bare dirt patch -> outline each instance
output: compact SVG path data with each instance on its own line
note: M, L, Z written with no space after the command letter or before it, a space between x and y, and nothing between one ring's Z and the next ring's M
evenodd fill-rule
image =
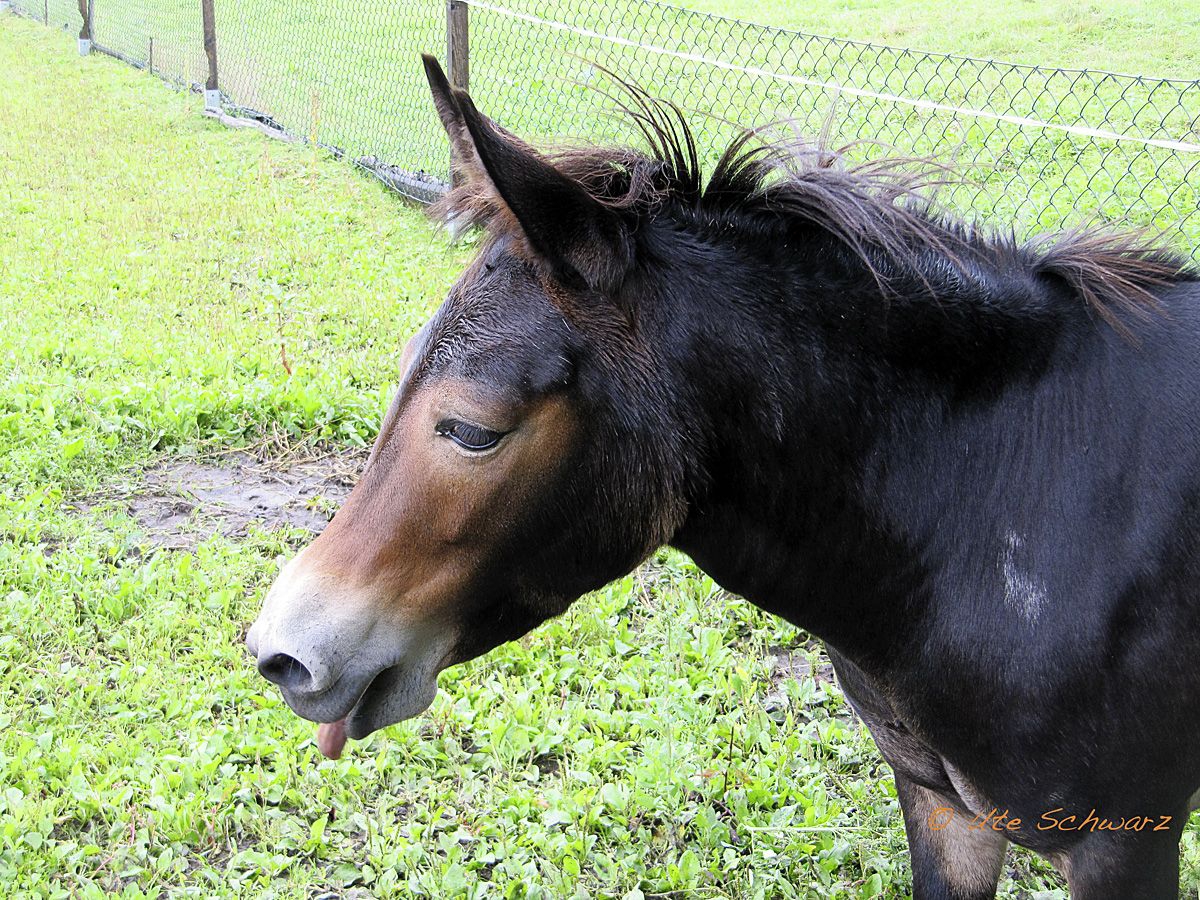
M295 461L258 458L243 451L207 460L169 459L145 471L142 482L126 497L128 510L154 547L189 550L217 534L232 538L244 537L253 525L271 531L285 526L318 534L349 494L366 459L365 452L337 453Z

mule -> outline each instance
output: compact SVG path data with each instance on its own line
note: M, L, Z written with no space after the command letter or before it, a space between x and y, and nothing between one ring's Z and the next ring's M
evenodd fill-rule
M703 181L694 139L679 111L630 86L624 107L648 140L648 151L587 147L540 154L483 115L429 57L424 60L437 111L452 143L459 182L436 212L455 229L479 225L487 237L437 313L405 346L399 385L359 483L326 530L282 570L247 638L260 670L297 714L318 723L321 752L337 758L346 742L422 712L435 696L437 673L521 635L669 544L688 554L720 584L825 641L844 692L893 769L910 849L916 898L992 898L1008 842L1031 848L1060 868L1077 900L1177 897L1179 840L1200 783L1200 277L1182 258L1134 236L1087 231L1026 243L980 233L913 201L914 184L885 162L850 167L836 155L742 135Z

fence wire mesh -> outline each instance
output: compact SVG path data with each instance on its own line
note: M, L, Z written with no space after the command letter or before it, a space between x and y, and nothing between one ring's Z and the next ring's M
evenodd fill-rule
M51 27L77 34L81 28L83 19L76 0L10 0L13 9L19 14L42 23Z
M454 50L469 59L470 89L480 107L512 130L534 141L632 141L632 132L613 113L603 69L609 69L685 109L696 128L703 158L710 164L740 128L786 120L808 137L824 132L832 146L858 143L851 157L893 152L950 162L962 182L942 191L940 201L974 218L1022 233L1100 222L1149 226L1200 257L1200 82L1025 65L910 50L765 27L645 0L456 0L469 16L469 40ZM410 196L428 200L448 179L448 149L428 97L418 58L421 51L447 56L447 6L440 0L214 0L218 85L225 108L324 146L367 168ZM92 33L96 46L184 85L200 86L208 75L200 0L91 0ZM73 0L13 0L19 13L70 30L79 30L83 18Z
M92 35L97 48L170 81L186 87L205 83L207 71L207 63L204 52L199 0L92 0Z
M324 145L383 174L426 173L440 184L448 178L448 150L430 100L419 60L422 51L444 55L446 43L445 7L442 3L419 0L329 0L320 4L254 0L254 15L248 15L245 6L217 3L216 24L220 72L219 87L232 111L265 119L293 134Z
M1019 65L881 46L774 29L638 0L485 0L471 3L471 91L482 108L502 117L506 127L535 139L567 135L584 139L621 139L629 134L603 114L609 101L589 86L603 80L595 65L626 75L689 112L709 163L741 127L788 120L803 134L813 138L827 128L831 146L863 142L851 152L858 157L891 152L950 161L963 182L942 193L941 201L967 214L1023 232L1101 221L1155 227L1192 249L1200 242L1200 82Z

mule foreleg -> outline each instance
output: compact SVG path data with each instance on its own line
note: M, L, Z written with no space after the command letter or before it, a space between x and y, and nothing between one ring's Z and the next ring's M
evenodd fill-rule
M1066 876L1072 900L1176 900L1179 895L1179 841L1186 816L1185 814L1161 818L1153 827L1158 827L1164 819L1169 819L1161 831L1155 832L1151 826L1139 831L1094 832L1054 861Z
M990 900L994 897L1008 842L1002 835L988 828L972 827L972 816L939 794L905 778L897 772L895 780L910 849L914 900Z

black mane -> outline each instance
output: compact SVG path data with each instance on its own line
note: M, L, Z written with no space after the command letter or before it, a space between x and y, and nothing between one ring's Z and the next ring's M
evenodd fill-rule
M662 217L696 221L720 220L783 228L803 224L820 229L848 251L887 292L889 285L921 283L934 293L933 282L944 282L947 269L971 279L981 272L1022 271L1033 277L1059 279L1116 329L1129 333L1118 313L1144 317L1157 307L1155 290L1172 283L1200 279L1187 257L1143 231L1118 231L1096 228L1040 236L1028 241L986 231L932 204L929 189L948 182L944 167L904 157L889 157L851 164L847 158L848 146L832 151L821 142L770 138L764 129L745 130L728 145L707 181L703 176L694 134L680 108L615 77L622 96L610 97L642 135L648 149L596 146L555 148L544 154L558 169L580 183L593 198L636 219ZM456 187L431 213L456 228L481 226L498 236L517 227L494 193L472 180ZM509 141L518 139L494 125Z

